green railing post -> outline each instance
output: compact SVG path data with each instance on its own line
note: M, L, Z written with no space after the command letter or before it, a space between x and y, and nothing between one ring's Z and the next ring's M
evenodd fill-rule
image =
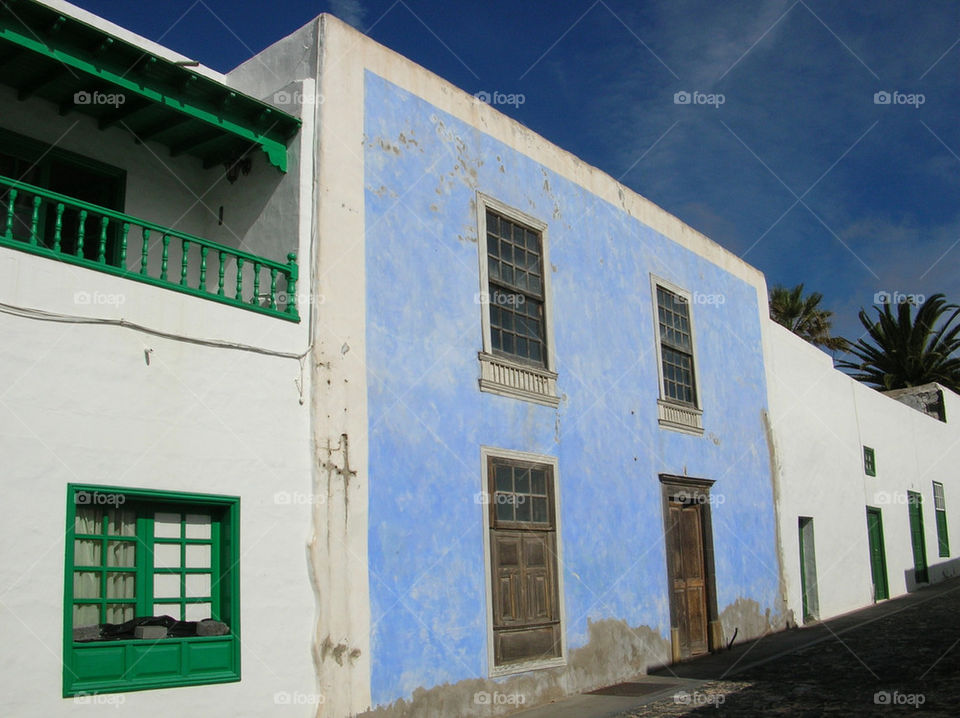
M11 239L13 238L12 231L13 222L15 214L15 203L18 192L16 189L11 189L9 193L9 198L7 212L7 216L5 236Z
M122 227L120 250L119 267L125 270L126 266L128 233L130 226L130 222L123 222Z
M262 267L260 264L255 262L253 266L254 275L253 292L250 302L251 305L259 305L260 272Z
M223 297L224 295L224 285L225 263L225 256L223 250L218 250L219 259L218 280L218 288L217 295Z
M297 315L296 296L296 288L298 277L297 255L294 251L287 255L288 262L287 277L287 305L286 310L288 314Z
M207 293L206 280L207 267L206 266L207 256L209 249L206 245L201 245L200 250L201 256L200 271L200 275L198 287L203 292Z
M244 260L242 257L237 256L236 261L236 266L237 270L236 277L236 286L235 299L242 302L242 284L243 280L242 271Z
M270 269L271 280L270 289L270 305L269 305L271 309L276 309L276 284L278 269L274 267Z
M165 233L162 238L162 248L161 271L160 280L167 280L168 268L169 251L170 235Z
M148 261L149 245L150 229L145 227L141 227L142 231L141 267L140 274L146 276L148 273Z
M57 203L56 212L54 242L53 251L59 254L61 250L62 228L62 218L65 208L64 203Z
M30 239L30 244L34 246L38 245L38 237L37 237L39 221L39 213L42 197L38 195L34 197L33 204L33 209L31 222Z
M97 261L102 264L105 263L106 257L107 230L109 222L109 218L104 215L101 219L101 229Z
M87 215L87 210L81 210L79 214L79 223L77 239L77 245L76 256L80 257L84 256L83 249L84 249L85 227L85 223Z
M180 286L186 286L187 282L188 264L188 257L190 241L182 238L182 250L181 269Z

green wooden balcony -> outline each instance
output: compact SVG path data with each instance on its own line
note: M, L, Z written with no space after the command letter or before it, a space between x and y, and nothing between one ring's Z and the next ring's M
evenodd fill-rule
M295 252L288 254L286 263L278 262L9 178L0 176L0 245L18 250L255 312L293 321L300 321L295 299L298 268Z

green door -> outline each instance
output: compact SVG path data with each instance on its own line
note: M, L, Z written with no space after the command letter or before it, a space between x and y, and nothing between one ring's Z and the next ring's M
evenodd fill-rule
M881 512L878 508L867 507L868 536L870 559L875 601L885 599L889 597Z
M922 496L916 492L908 492L908 503L911 538L913 553L916 583L929 583L926 555L922 511Z
M798 517L800 560L801 588L803 618L804 622L816 620L819 616L816 564L814 543L813 518L809 517Z

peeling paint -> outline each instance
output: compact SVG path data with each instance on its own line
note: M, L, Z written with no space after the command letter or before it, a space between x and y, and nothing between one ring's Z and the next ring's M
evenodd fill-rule
M501 715L516 709L517 704L487 705L477 703L476 696L482 693L521 696L524 708L560 699L571 694L580 693L633 679L645 673L648 667L663 665L669 660L669 642L648 626L631 627L622 620L604 619L588 623L589 642L583 646L572 650L566 666L523 673L495 680L478 678L413 690L411 696L362 714L359 718L446 718L481 714L486 716Z

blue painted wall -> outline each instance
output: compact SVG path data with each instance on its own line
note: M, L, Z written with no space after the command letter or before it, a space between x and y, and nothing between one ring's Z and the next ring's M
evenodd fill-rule
M619 618L633 626L647 625L669 638L669 615L660 488L660 472L716 479L713 491L724 503L712 507L719 611L742 595L773 609L778 583L775 533L767 448L761 415L767 401L755 289L521 154L369 72L365 79L365 191L370 506L369 553L372 608L372 696L377 705L410 695L413 689L487 675L482 507L474 499L483 488L480 445L558 456L568 648L573 649L587 641L587 619ZM562 404L558 410L478 391L478 352L482 346L475 191L479 190L548 223L553 303L550 307ZM696 293L723 295L724 303L693 306L705 437L692 437L657 426L658 388L650 272Z

